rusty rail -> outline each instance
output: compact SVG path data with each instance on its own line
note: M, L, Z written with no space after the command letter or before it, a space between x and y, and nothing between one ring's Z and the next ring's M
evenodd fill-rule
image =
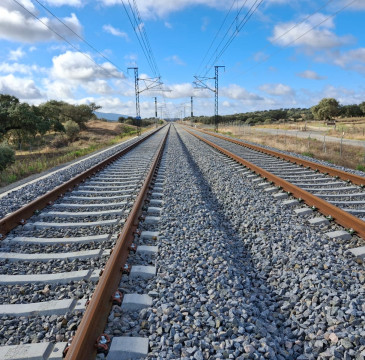
M0 240L4 239L6 235L14 228L19 225L24 225L27 219L31 217L36 212L51 204L65 193L72 190L76 186L90 177L94 175L108 165L120 157L124 155L133 149L138 145L161 129L161 128L152 132L145 137L130 145L124 149L104 160L100 163L74 177L38 198L5 217L0 220Z
M326 216L331 216L339 224L348 229L352 229L365 240L365 222L358 218L348 213L320 198L302 189L279 177L236 155L208 140L188 130L185 130L202 141L216 149L222 153L230 157L239 163L249 168L258 174L273 182L276 185L280 187L284 190L291 193L294 197L302 199L307 205L316 207L315 208Z
M262 147L255 145L249 144L244 142L219 135L214 133L199 129L193 129L215 137L219 138L256 151L289 161L296 164L308 167L314 170L317 170L322 173L341 178L342 180L349 181L354 184L362 186L365 186L365 177L348 173L344 171L336 169L323 165L310 161L302 159L292 156L281 153L277 151L266 149Z
M112 304L112 296L115 292L119 284L122 275L122 271L128 256L128 249L133 240L134 234L138 226L138 219L140 215L154 174L161 157L165 145L169 130L168 130L165 137L160 146L140 192L121 232L118 236L115 246L87 308L66 356L66 360L89 360L95 358L96 352L95 342L98 337L104 330Z

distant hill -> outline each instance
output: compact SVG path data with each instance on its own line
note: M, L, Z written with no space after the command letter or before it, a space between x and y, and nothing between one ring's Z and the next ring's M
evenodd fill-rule
M126 118L127 116L125 115L113 113L108 113L98 112L96 111L94 112L98 119L104 118L105 119L109 121L118 121L118 118L122 116Z

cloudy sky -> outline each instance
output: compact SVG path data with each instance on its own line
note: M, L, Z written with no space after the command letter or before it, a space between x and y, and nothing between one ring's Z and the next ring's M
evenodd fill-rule
M73 103L95 102L103 107L101 111L135 115L133 72L126 68L138 66L141 79L152 78L160 73L164 92L143 91L147 82L140 80L142 117L154 116L154 95L165 116L178 116L190 113L190 96L194 96L194 115L214 115L214 92L193 88L194 75L210 78L214 77L214 65L226 66L219 70L219 113L226 114L266 109L313 106L323 97L335 97L343 104L359 103L365 100L365 34L364 30L365 0L135 0L142 22L137 19L132 28L121 0L0 0L0 93L15 95L23 101L36 104L52 99L62 100ZM135 34L137 27L148 36L154 62L144 53ZM207 80L208 87L214 88L214 80Z

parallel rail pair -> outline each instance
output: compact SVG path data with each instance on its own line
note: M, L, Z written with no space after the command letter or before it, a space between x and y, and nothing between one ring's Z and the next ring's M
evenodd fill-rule
M189 130L186 130L191 134L234 160L250 169L282 189L292 194L293 196L302 200L308 205L315 208L324 215L328 217L332 217L335 221L346 229L353 230L356 234L365 239L365 222L357 217L295 185L246 160L222 147ZM259 146L250 144L206 131L194 129L206 134L219 138L250 149L306 167L322 173L331 175L360 186L365 186L365 178L357 175L352 174L313 162L288 155L275 151L266 149Z
M121 231L118 235L114 249L109 258L76 332L68 349L65 358L69 360L87 360L95 358L97 350L97 339L103 333L112 304L112 298L118 287L134 236L136 230L138 226L139 219L155 173L161 158L169 131L168 129L158 148L141 189L136 199L129 215ZM0 230L2 240L13 229L20 224L25 224L26 220L42 209L56 200L64 194L94 175L109 165L122 156L126 154L157 132L160 128L137 141L119 152L73 178L68 181L9 215L0 220Z

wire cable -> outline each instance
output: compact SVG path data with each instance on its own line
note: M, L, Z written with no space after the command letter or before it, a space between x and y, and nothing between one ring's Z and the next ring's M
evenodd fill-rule
M351 2L347 3L347 4L324 19L317 24L313 26L295 39L283 46L283 48L279 49L275 52L269 55L269 56L253 65L247 70L242 73L245 74L249 72L254 68L262 63L267 61L267 60L283 50L297 41L313 30L321 25L329 19L334 17L358 0L352 0ZM289 31L285 33L287 34ZM276 40L278 39L277 37Z
M99 51L90 43L84 38L81 36L70 27L56 15L43 4L38 0L35 0L38 4L50 14L54 17L69 30L82 41L86 44L93 50L97 53L107 61L117 68L120 71L124 73L125 72L114 63Z
M220 27L216 33L215 36L211 42L209 47L204 56L198 67L197 71L194 73L199 73L199 71L206 58L214 43L218 36L226 21L236 1L237 0L233 0L232 4L225 17ZM237 16L236 17L237 19Z
M113 74L109 71L96 62L95 61L91 56L81 51L63 36L49 26L36 15L25 7L17 0L12 0L26 11L32 16L40 22L52 32L56 35L61 39L67 43L74 49L96 65L97 66L105 73L114 77L115 75Z
M216 53L217 53L222 43L224 42L232 27L236 22L236 19L238 19L240 14L242 11L247 2L247 0L245 0L245 1L242 5L237 14L231 23L223 37L219 43L215 50L211 55L209 59L206 64L206 67L208 67ZM204 77L207 75L208 71L206 71L204 75Z
M210 59L212 59L215 54L217 54L213 61L211 63L208 67L204 75L202 76L206 76L210 70L217 62L242 29L247 23L248 21L257 10L260 5L262 4L263 0L255 0L251 7L239 24L237 30L231 34L231 35L223 47L217 55L218 49L218 47L216 51Z

